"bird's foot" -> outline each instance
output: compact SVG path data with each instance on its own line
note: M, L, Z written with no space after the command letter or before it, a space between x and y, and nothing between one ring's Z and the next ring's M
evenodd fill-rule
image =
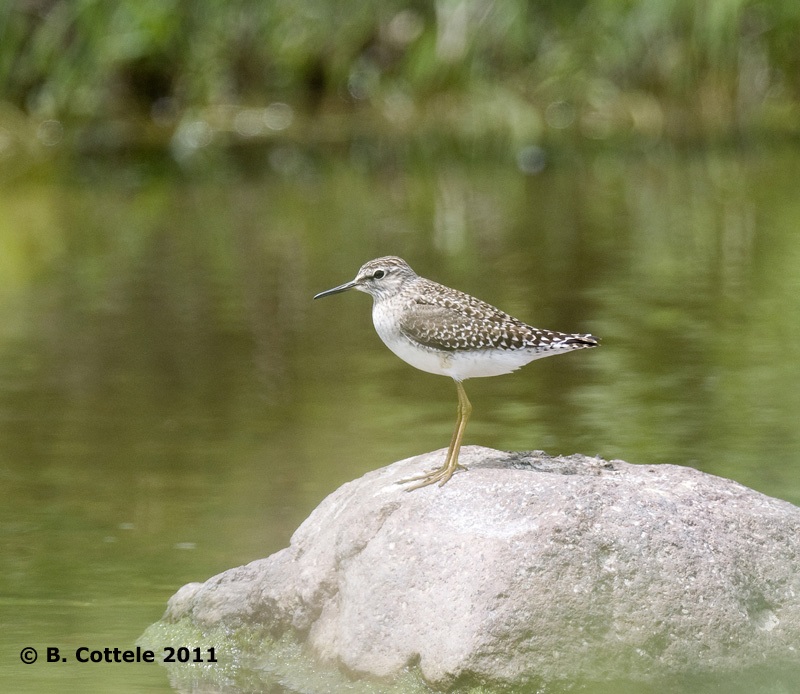
M466 470L467 468L457 463L453 465L446 465L441 468L431 471L427 473L398 481L396 484L404 484L412 482L420 482L407 488L406 491L410 491L439 482L440 487L446 483L457 469L461 469Z

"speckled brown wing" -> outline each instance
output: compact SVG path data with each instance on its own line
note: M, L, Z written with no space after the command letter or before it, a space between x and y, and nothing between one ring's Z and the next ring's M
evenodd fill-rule
M588 334L570 334L534 328L486 302L458 291L423 278L418 278L408 296L399 320L400 331L408 338L423 346L447 352L493 349L557 353L583 348L597 346L598 338Z
M529 348L549 343L557 334L538 330L485 302L470 296L431 282L426 291L409 298L401 315L399 325L401 332L410 339L428 348L451 352L463 350L498 349L512 350Z

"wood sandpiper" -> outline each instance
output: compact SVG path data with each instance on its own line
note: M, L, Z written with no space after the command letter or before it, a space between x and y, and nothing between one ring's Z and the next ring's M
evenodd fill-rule
M439 482L440 486L449 480L456 469L464 467L457 463L462 439L472 408L461 382L468 378L493 376L510 373L533 360L579 349L597 347L599 339L589 334L569 334L537 329L474 297L419 276L400 257L388 256L369 261L362 266L353 280L318 294L314 299L354 289L370 294L373 298L373 324L379 336L389 349L406 362L420 370L453 378L458 392L457 423L443 467L425 474L398 482L417 482L408 491Z

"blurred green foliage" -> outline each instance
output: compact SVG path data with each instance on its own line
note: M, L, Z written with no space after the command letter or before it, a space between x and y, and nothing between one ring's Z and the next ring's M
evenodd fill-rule
M9 110L35 120L56 119L78 124L115 119L161 124L168 133L207 108L226 106L235 109L286 101L301 116L335 112L368 112L379 126L411 131L434 127L481 133L500 128L519 140L539 139L546 130L573 132L596 139L629 132L647 137L689 137L760 129L792 130L797 124L797 100L800 95L800 55L795 47L800 28L800 4L795 0L566 0L477 0L322 2L315 0L114 0L10 0L0 5L0 126L10 118Z

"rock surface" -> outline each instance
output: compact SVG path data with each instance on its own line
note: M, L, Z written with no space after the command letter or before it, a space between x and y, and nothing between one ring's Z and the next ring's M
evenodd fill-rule
M551 458L542 453L507 453L473 446L463 449L460 460L469 468L442 487L430 486L407 494L396 481L442 464L443 451L401 461L346 484L325 499L293 535L290 546L273 555L180 589L170 600L164 621L187 619L200 626L262 625L277 635L289 630L301 636L318 656L355 672L386 677L416 663L427 683L444 687L463 677L497 683L568 680L577 678L646 680L678 673L730 673L762 663L800 667L800 508L726 480L685 467L636 465L580 456Z

